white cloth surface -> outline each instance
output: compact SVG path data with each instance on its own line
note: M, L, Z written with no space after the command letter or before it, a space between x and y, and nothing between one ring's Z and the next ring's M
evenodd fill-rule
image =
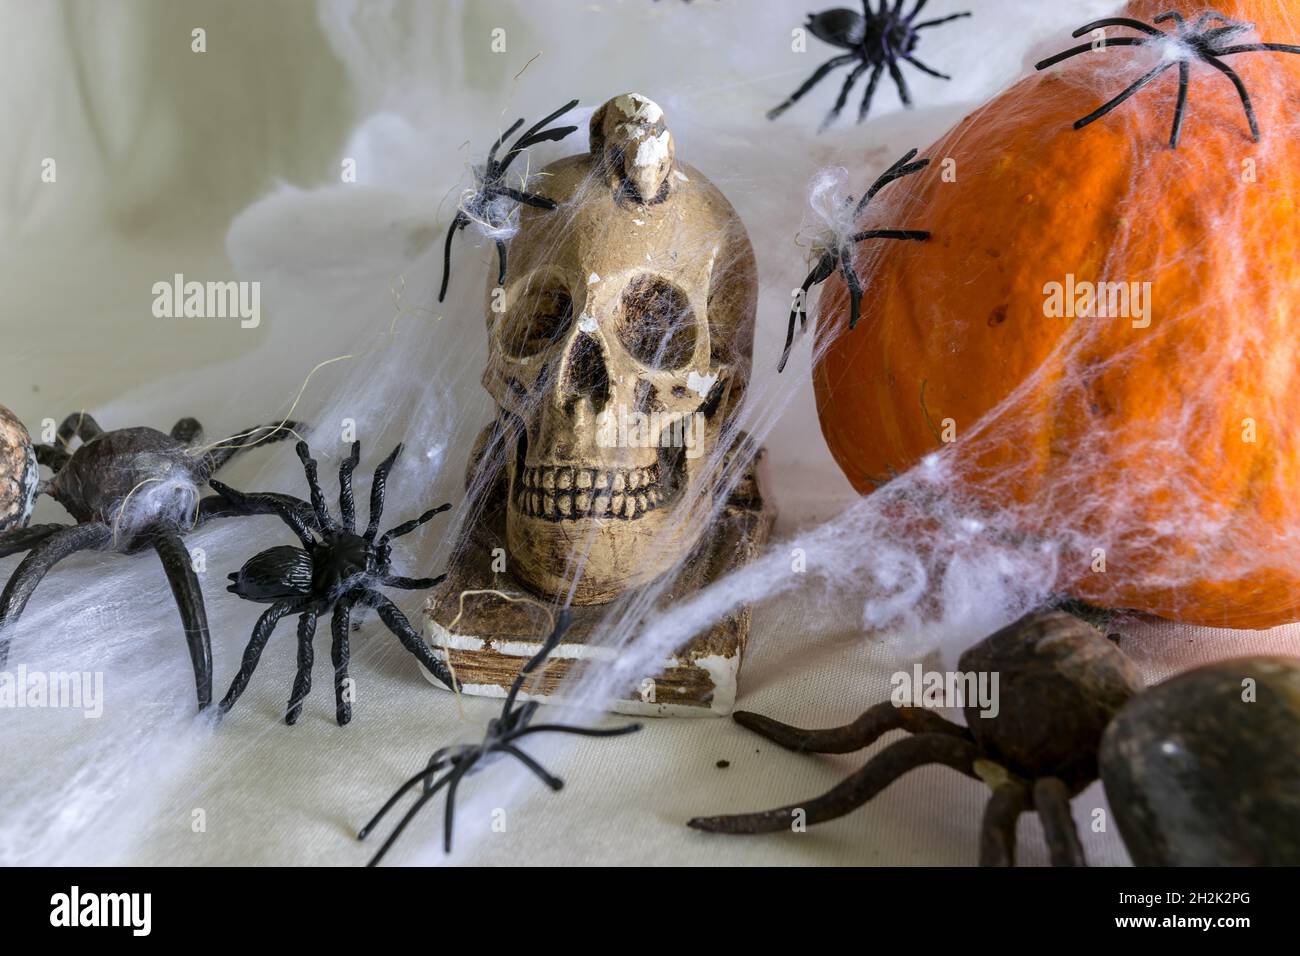
M326 4L133 0L0 4L4 193L1 199L0 399L35 430L77 408L93 411L107 428L201 416L212 438L284 412L313 366L351 349L358 335L402 320L437 322L426 273L406 296L404 263L434 264L470 136L481 147L499 113L531 116L576 94L588 107L633 88L653 96L669 111L681 154L716 178L750 224L764 277L754 381L770 381L803 251L791 244L810 173L863 155L873 171L911 144L922 145L1022 72L1032 55L1111 3L993 0L934 4L935 15L970 6L998 44L963 43L962 25L930 36L925 59L959 78L914 84L923 109L904 114L884 87L871 124L853 127L854 104L830 134L811 136L841 80L833 77L775 126L761 116L832 52L811 38L807 57L787 50L805 6L753 0ZM215 730L188 717L192 686L162 574L139 559L83 555L50 576L32 600L71 609L82 597L100 609L86 619L40 618L24 631L13 660L37 666L71 627L86 649L95 627L136 649L95 665L132 696L96 722L69 715L1 714L0 812L8 816L0 856L5 862L359 864L370 854L354 831L438 745L476 739L499 704L432 689L372 619L356 639L357 717L347 729L334 726L323 635L318 638L316 687L296 728L279 722L294 670L291 629L283 623L239 708ZM842 757L793 756L724 719L651 720L632 738L537 744L536 754L569 785L556 795L532 780L504 797L505 832L488 831L497 767L464 783L466 835L452 862L538 864L974 864L984 787L941 768L916 771L850 817L797 834L725 838L687 830L692 815L776 807L824 792L874 751ZM738 706L807 726L841 723L889 694L889 674L909 662L857 632L854 607L824 608L814 593L758 607ZM853 495L826 452L807 387L767 438L779 540L837 513ZM179 273L202 279L243 278L249 261L262 266L264 322L255 330L230 322L168 322L151 316L151 284ZM1260 636L1145 623L1124 627L1125 643L1152 680L1231 654L1297 648L1295 627ZM225 571L272 541L266 524L201 536L215 571L204 576L220 692L230 678L257 610L220 593ZM476 385L483 353L481 319L470 314L448 383L465 430L485 421L490 405ZM1092 864L1128 862L1114 826L1092 831L1105 796L1096 784L1073 803ZM441 800L416 823L392 860L438 860ZM453 277L473 310L492 251L458 242ZM366 390L343 365L314 376L304 407L324 390ZM448 463L436 494L453 492L467 444L428 442ZM388 423L393 440L419 428L436 410L395 406ZM1037 820L1021 819L1022 863L1047 861ZM251 488L265 472L268 455L232 468L230 483ZM337 309L307 309L302 289L334 283ZM355 158L359 184L338 185L340 163ZM506 54L489 51L496 26L509 38ZM39 179L46 157L57 159L57 183ZM207 53L192 52L193 29L206 29ZM61 520L59 509L46 500L36 520ZM555 154L583 148L585 129ZM382 449L367 443L365 473ZM295 491L292 466L277 473ZM366 268L388 254L392 269Z

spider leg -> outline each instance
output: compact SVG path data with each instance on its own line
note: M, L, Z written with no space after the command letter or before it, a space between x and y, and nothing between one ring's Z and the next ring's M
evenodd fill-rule
M66 464L71 455L65 448L43 444L35 444L34 449L38 464L46 466L56 473Z
M33 545L14 571L0 596L0 669L7 661L9 640L4 632L20 618L33 592L47 573L59 562L77 551L99 548L111 540L113 531L106 525L101 523L87 523L61 527Z
M468 216L462 211L458 211L449 226L445 241L443 263L444 269L438 299L439 303L444 301L448 286L450 272L452 243L457 232L467 226L469 222Z
M1059 778L1049 777L1036 780L1033 787L1033 802L1042 823L1053 866L1085 866L1087 861L1070 810L1070 795L1065 785Z
M447 575L443 574L430 578L420 578L416 579L395 575L388 575L381 579L383 585L404 590L425 590L436 586L446 579Z
M1076 56L1096 50L1105 50L1113 47L1128 46L1139 46L1149 42L1143 38L1127 37L1120 37L1112 39L1107 39L1101 46L1097 46L1093 43L1087 43L1074 47L1045 59L1035 64L1035 69L1041 71Z
M305 547L309 550L316 544L308 520L299 506L308 507L306 503L285 495L266 493L245 494L237 491L216 479L211 479L208 484L232 505L232 510L227 510L216 504L205 510L204 502L200 502L200 519L205 521L209 518L231 514L275 514L295 532Z
M928 4L929 0L917 0L917 2L911 11L906 17L906 22L910 22L916 18Z
M1166 36L1165 32L1137 19L1126 17L1106 17L1089 22L1072 32L1071 37L1078 38L1084 36L1097 30L1112 26L1129 28L1157 38ZM1108 39L1104 42L1108 44L1115 41ZM1161 22L1159 17L1156 22Z
M980 844L980 867L1010 867L1014 865L1016 841L1016 827L1019 816L1030 807L1030 796L1024 784L1017 782L1006 782L994 789L987 803L982 821Z
M315 634L318 614L315 608L306 610L300 617L298 632L298 655L297 670L293 689L285 717L286 724L295 725L301 713L303 702L310 692L311 686L311 671L314 660L314 653L312 643Z
M1276 43L1259 43L1255 44L1241 45L1214 51L1214 56L1219 57L1246 52L1280 52L1300 54L1300 45L1296 45Z
M429 793L434 787L429 779L446 764L431 758L428 764L418 772L403 782L381 807L379 811L358 831L357 840L365 840L374 829L403 796L422 780L426 782L424 793Z
M530 734L540 732L551 732L572 734L581 736L598 737L611 737L624 735L641 730L643 725L639 723L634 723L611 728L593 728L559 724L540 724L527 726L503 736L500 742L507 743Z
M526 134L518 139L501 164L500 168L503 172L521 152L530 147L546 141L561 141L576 130L578 126L566 126L531 134Z
M386 815L406 793L422 780L426 780L436 773L436 768L431 764L425 767L402 783L399 787L385 802L377 812L357 833L357 840L365 840ZM424 792L428 793L430 788L426 788Z
M393 465L404 448L400 442L376 468L373 474L370 499L370 509L368 525L364 537L369 542L373 542L378 531L380 521L382 517L388 475Z
M542 704L537 699L526 702L516 710L504 712L498 722L503 725L513 728L502 735L502 739L513 738L517 735L519 731L527 727Z
M457 769L453 769L445 774L419 797L414 803L368 863L367 867L374 867L380 862L405 829L419 812L437 793L445 785L450 782ZM359 834L358 839L364 839L373 827L395 802L393 798L381 811ZM416 781L425 775L423 771Z
M855 52L836 56L824 63L793 93L784 101L767 112L768 120L774 120L798 101L834 69L859 58Z
M508 743L499 743L496 748L514 757L522 763L544 782L546 786L555 791L561 790L564 785L563 780L549 773L535 760L524 752Z
M460 754L472 749L471 745L458 745L449 747L440 748L431 755L423 775L423 791L428 792L433 786L433 775L448 764L447 756L454 751Z
M460 781L468 771L472 764L465 763L456 766L448 775L449 782L444 811L444 853L450 854L452 849L452 841L454 829L455 795ZM430 794L426 793L421 799L427 798Z
M883 64L877 64L868 80L860 106L857 122L862 123L868 116L872 102L880 80L883 75L884 68Z
M504 159L499 168L503 171L523 149L542 141L551 140L558 141L576 130L576 126L564 127L542 133L543 128L578 105L579 100L574 98L558 109L544 117L523 133ZM523 122L522 118L512 129L516 129Z
M336 702L336 721L339 726L343 726L350 722L352 715L351 701L347 699L350 646L349 642L352 604L347 601L340 601L334 608L331 623L332 644L331 649L331 658L334 669L334 679Z
M83 411L68 415L58 428L56 433L58 442L65 447L69 445L74 437L78 438L85 443L102 434L102 429L91 415Z
M453 690L458 687L446 665L435 657L425 642L414 630L405 616L390 600L377 592L368 590L363 593L362 600L368 605L375 608L380 618L390 631L396 635L403 646L428 670L440 681Z
M219 712L223 714L229 712L244 691L259 661L260 656L279 620L296 609L300 602L284 600L275 602L260 616L254 627L252 634L243 654L242 664L227 692L219 705Z
M910 64L923 72L940 79L948 80L952 79L951 75L942 72L932 68L910 55L904 55L903 59Z
M882 229L880 230L870 230L854 234L851 238L851 242L860 242L872 239L884 239L918 241L927 241L932 237L928 231L920 230L902 230Z
M820 125L819 132L828 128L839 116L847 101L850 91L870 64L864 59L850 71L831 109Z
M777 832L789 829L795 812L803 810L807 824L811 825L841 817L869 801L900 777L912 770L930 764L941 764L974 777L973 763L980 757L980 751L972 742L946 734L922 733L893 743L868 761L864 766L826 793L813 799L771 810L739 815L694 818L687 823L692 828L712 832L743 834Z
M949 721L933 711L916 707L899 707L887 700L871 707L850 723L839 727L813 730L798 728L755 713L740 711L732 714L736 723L789 750L802 753L843 754L863 749L891 730L904 730L912 734L945 734L965 740L973 739L967 729Z
M499 264L497 285L504 286L507 269L508 255L507 247L503 239L497 238L495 242L498 255Z
M519 203L546 210L555 210L558 204L552 199L504 186L499 186L497 192Z
M486 165L490 168L496 164L496 153L510 136L524 124L525 120L521 117L503 132L499 136L490 148L488 152Z
M418 517L402 523L391 529L380 537L378 544L382 545L390 540L409 534L433 518L451 508L451 503L445 503L440 506L429 510Z
M1170 140L1170 149L1176 149L1179 144L1186 111L1188 97L1190 76L1190 64L1184 60L1179 62L1179 89L1177 102Z
M901 101L905 108L912 108L913 104L909 87L896 61L891 60L888 64L888 68L891 76L898 90Z
M1114 98L1089 114L1074 123L1075 130L1082 129L1111 112L1171 67L1174 63L1163 63L1158 65Z
M311 500L318 524L322 531L335 530L335 525L332 517L329 513L324 494L319 482L317 462L310 456L309 448L306 442L300 440L296 446L296 452L303 465L310 491Z
M199 421L192 417L186 417L177 421L170 431L170 437L187 446L195 445L202 439L203 428Z
M176 531L158 530L151 535L151 542L161 562L179 611L194 672L199 710L206 709L212 702L213 667L210 636L202 592L192 564L191 555Z
M1255 112L1247 89L1240 76L1230 67L1212 55L1204 58L1207 63L1224 73L1233 83L1237 90L1247 117L1253 140L1259 142L1260 134Z
M786 339L781 358L778 365L778 373L782 372L789 358L793 344L797 319L802 327L806 329L806 297L814 282L818 270L814 269L807 277L801 286L801 294L796 300L790 313Z
M913 26L913 30L920 30L940 25L955 20L972 16L972 12L963 12L921 22Z
M303 527L312 528L315 523L315 514L310 504L293 496L277 493L263 493L247 495L237 492L214 479L214 488L219 485L225 491L221 494L209 496L200 501L195 528L212 519L239 516L274 515L282 517L282 513L292 514ZM291 525L296 531L297 525Z
M214 474L236 456L262 444L282 441L292 437L297 429L303 427L299 421L285 420L274 424L259 425L242 431L226 439L207 452L205 456L208 466L208 475Z
M840 267L850 293L850 313L849 330L855 329L860 317L860 306L863 291L854 267L847 256L841 256Z
M344 530L355 533L355 503L353 487L353 473L360 459L360 441L354 441L348 456L344 458L340 464L339 473L339 492L340 512Z
M891 183L911 175L927 167L931 163L928 158L914 162L910 162L917 154L918 150L913 148L882 173L858 202L855 211L855 215L860 215L865 208L878 193Z
M8 531L0 532L0 558L31 549L38 545L59 531L76 526L65 524L44 524L40 525L30 525L24 528L15 528Z

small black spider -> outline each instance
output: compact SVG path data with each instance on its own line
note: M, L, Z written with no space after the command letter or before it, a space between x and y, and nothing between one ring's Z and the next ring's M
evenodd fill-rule
M0 532L0 557L27 551L0 595L0 669L6 665L9 644L8 629L17 623L36 587L56 564L80 550L103 550L130 555L151 547L159 557L179 610L193 668L199 709L209 706L212 695L212 665L210 639L203 597L183 536L214 517L269 513L270 500L259 509L235 508L215 496L199 499L211 475L238 454L259 444L288 438L299 425L290 421L256 427L212 446L201 446L202 428L197 419L183 418L167 433L144 427L105 431L85 412L69 415L56 431L57 444L36 446L37 460L53 472L40 490L60 503L77 523L46 524ZM82 443L74 450L70 447L75 438Z
M358 535L351 477L361 455L357 441L339 467L341 526L330 514L317 477L317 465L304 441L296 445L310 488L314 526L282 496L240 493L213 479L212 487L223 497L239 507L270 507L298 536L304 548L281 546L261 551L230 576L229 591L249 601L270 604L255 625L238 673L218 708L227 713L242 694L278 621L287 614L299 614L298 668L286 715L286 724L295 724L311 687L312 645L318 617L332 609L332 658L335 669L336 717L339 726L351 721L351 703L347 694L350 616L353 606L372 607L386 626L419 662L447 686L455 686L447 667L436 658L396 605L375 589L382 585L413 591L433 587L445 577L414 579L391 574L391 540L409 533L451 507L447 503L389 530L376 540L383 509L387 475L403 447L399 444L374 471L368 527Z
M448 288L452 241L457 232L467 227L472 221L481 223L491 230L501 230L508 226L518 203L546 210L554 210L557 205L554 200L505 185L505 174L515 158L530 147L546 141L560 141L576 130L576 125L547 130L543 128L575 107L579 101L574 99L526 130L499 160L496 154L506 140L526 121L521 117L501 135L489 150L485 165L474 169L478 189L469 200L463 203L450 224L444 248L444 269L438 300L443 302ZM507 249L504 239L497 237L495 241L499 260L498 285L504 285L507 268Z
M1037 63L1035 68L1040 71L1083 53L1114 47L1139 47L1158 43L1171 44L1177 52L1176 58L1163 57L1160 63L1118 95L1074 124L1075 129L1081 129L1109 113L1177 63L1180 75L1179 90L1170 142L1170 148L1177 148L1185 116L1190 80L1190 61L1197 58L1222 72L1234 85L1243 105L1254 141L1259 142L1260 132L1249 93L1240 76L1219 58L1246 52L1273 52L1300 53L1300 46L1274 43L1262 43L1222 46L1255 29L1253 24L1231 19L1211 9L1189 25L1180 13L1173 11L1155 17L1155 24L1174 22L1175 30L1165 31L1135 19L1124 17L1104 18L1082 26L1071 35L1076 38L1109 26L1126 27L1145 35L1138 37L1119 37L1077 46Z
M922 63L914 55L920 40L919 31L970 16L969 11L916 23L915 19L927 4L929 0L918 0L910 13L903 15L904 0L880 0L880 10L873 10L870 0L863 0L863 14L844 8L837 8L810 15L805 28L824 42L852 51L834 57L822 65L786 100L768 112L768 119L775 119L800 99L835 68L857 61L847 78L833 107L821 125L822 131L838 118L855 83L868 68L872 70L859 111L858 122L865 120L883 72L888 69L905 107L912 108L911 93L898 63L902 60L928 75L947 80L951 77Z
M783 371L792 348L797 320L801 329L806 329L807 322L806 299L811 287L828 280L838 265L850 292L850 331L859 322L862 288L853 266L853 245L866 240L881 239L924 241L931 237L929 231L877 229L853 233L843 243L836 237L820 250L820 258L803 283L791 311L786 340L777 372ZM857 204L852 216L855 223L873 198L889 183L920 171L929 165L929 158L912 162L918 151L914 148L887 169L873 184ZM845 206L853 203L853 196L845 198Z
M534 733L553 732L595 737L612 737L639 731L642 724L633 723L611 728L590 728L559 724L529 724L541 703L532 700L516 708L515 701L527 678L537 670L558 645L570 623L569 611L565 610L558 615L552 631L541 649L521 669L504 700L500 716L489 721L483 740L477 744L462 744L443 747L433 753L425 768L403 783L357 835L363 841L404 795L423 780L423 792L368 863L369 867L378 864L420 810L446 785L447 791L444 819L444 851L451 853L456 790L462 778L483 768L502 755L512 756L523 764L555 792L563 788L563 780L551 774L514 743L521 738ZM446 773L434 780L435 774L445 769Z

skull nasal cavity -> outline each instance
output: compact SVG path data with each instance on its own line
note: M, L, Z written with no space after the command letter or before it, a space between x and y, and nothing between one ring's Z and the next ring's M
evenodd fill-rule
M601 412L609 399L609 376L600 344L591 336L583 331L575 340L571 348L565 372L564 391L570 401L583 398L587 399L596 413Z

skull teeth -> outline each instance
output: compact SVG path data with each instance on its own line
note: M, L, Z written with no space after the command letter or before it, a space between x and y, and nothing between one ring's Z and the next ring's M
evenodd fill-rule
M667 498L666 489L661 486L658 465L643 468L606 470L568 466L532 466L522 469L516 479L515 504L526 516L554 521L594 518L632 519L659 508Z

